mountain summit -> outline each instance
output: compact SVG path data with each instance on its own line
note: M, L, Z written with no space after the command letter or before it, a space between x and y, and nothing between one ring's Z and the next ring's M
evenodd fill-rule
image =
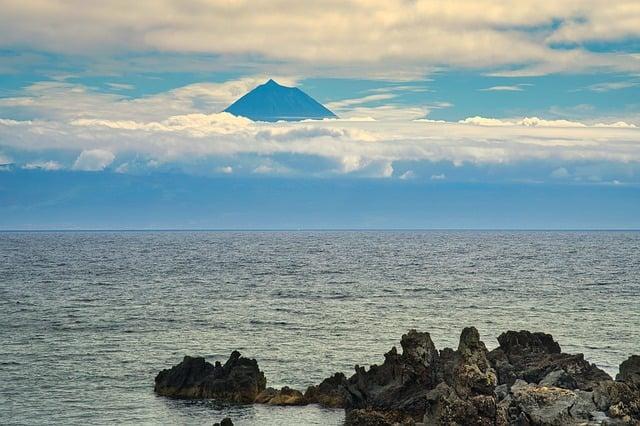
M308 119L337 118L335 114L321 104L299 89L294 87L285 87L270 79L265 83L255 88L240 98L224 110L237 116L242 116L255 121L266 121L273 122L281 120L294 121Z

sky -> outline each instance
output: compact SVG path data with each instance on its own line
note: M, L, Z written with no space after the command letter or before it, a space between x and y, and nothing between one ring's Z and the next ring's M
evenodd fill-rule
M265 1L159 0L86 2L78 1L0 0L0 229L273 228L640 228L640 2L623 0L511 1ZM263 123L221 112L232 102L270 77L287 86L297 86L337 114L339 119Z

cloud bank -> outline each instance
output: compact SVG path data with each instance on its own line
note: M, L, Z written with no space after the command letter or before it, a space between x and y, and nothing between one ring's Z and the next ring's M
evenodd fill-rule
M237 64L266 63L333 74L382 75L408 76L425 73L432 66L477 67L501 67L510 73L542 74L551 72L606 67L622 70L640 70L640 60L631 54L591 51L584 47L588 42L611 43L640 37L640 7L635 0L606 1L602 0L522 0L515 2L498 2L491 0L421 1L398 0L297 2L289 0L230 1L214 0L143 0L132 2L121 0L88 3L80 0L4 0L0 17L0 48L28 47L35 50L73 55L99 56L111 52L135 54L154 52L177 54L205 54L220 57L232 57Z
M85 86L63 82L37 83L27 88L21 96L0 99L0 116L28 116L30 119L0 118L0 152L15 158L20 168L54 171L63 168L86 171L114 170L120 173L135 173L162 169L181 170L197 166L202 173L226 175L245 174L295 175L310 176L354 175L411 179L421 177L435 181L448 179L452 172L435 171L420 174L419 162L451 164L455 167L471 165L490 169L493 165L550 164L545 177L556 179L575 174L569 164L589 162L606 163L613 173L622 166L626 175L616 177L625 180L635 180L640 158L640 130L635 123L616 121L583 122L532 117L498 118L475 116L457 122L437 121L424 118L430 108L389 105L369 108L359 100L341 102L344 107L354 106L343 118L317 121L262 123L222 112L202 113L202 109L221 110L238 94L257 81L251 77L235 82L195 84L141 98L95 92ZM584 171L578 174L596 176L596 172Z

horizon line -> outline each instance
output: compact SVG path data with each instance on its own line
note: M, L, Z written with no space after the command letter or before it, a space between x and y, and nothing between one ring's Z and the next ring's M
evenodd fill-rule
M465 231L488 232L604 232L640 232L640 228L91 228L83 229L57 228L45 229L0 229L0 233L35 233L58 232L136 232L369 232L373 231L384 232L402 232L413 231L417 232L432 231Z

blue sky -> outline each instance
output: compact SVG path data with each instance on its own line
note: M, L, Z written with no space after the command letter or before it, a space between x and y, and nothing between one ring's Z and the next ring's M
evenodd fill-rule
M174 1L106 2L96 6L74 1L26 1L5 1L0 22L0 206L0 228L74 227L72 220L49 220L53 211L75 218L84 211L83 227L180 227L170 211L201 227L243 227L242 221L223 220L218 213L209 219L199 198L215 199L206 182L223 198L229 182L254 182L237 188L239 202L225 201L231 212L251 208L258 187L267 192L273 182L289 182L288 211L246 220L246 227L283 227L277 216L303 227L354 227L360 221L368 227L571 227L639 227L633 218L640 201L640 6L636 1L575 1L337 2L329 1L306 4L284 0L265 2ZM269 78L302 89L338 114L341 119L295 123L259 123L220 112L230 103ZM112 208L121 208L122 223L103 221L97 210L81 210L80 205L90 206L86 182L112 187ZM133 199L120 207L115 200L128 194L129 179L136 179L140 198L158 196L159 216L147 222L135 212ZM531 214L531 208L506 209L514 214L506 218L504 201L517 192L541 194L539 208L554 215ZM323 213L326 220L301 220L295 200L312 191L307 203L335 206L336 214ZM468 184L475 204L485 206L474 221L451 213ZM183 208L175 210L162 203L164 195L151 189L168 185L166 175L181 186ZM357 197L366 194L375 201L378 191L390 200L374 222L365 220L367 201ZM359 205L329 202L331 185L346 198L349 187ZM583 207L597 198L592 216L561 201L564 197ZM439 200L426 209L417 195ZM40 192L26 190L37 180ZM85 194L63 199L59 193ZM440 198L440 187L452 196ZM521 196L513 201L529 207Z

